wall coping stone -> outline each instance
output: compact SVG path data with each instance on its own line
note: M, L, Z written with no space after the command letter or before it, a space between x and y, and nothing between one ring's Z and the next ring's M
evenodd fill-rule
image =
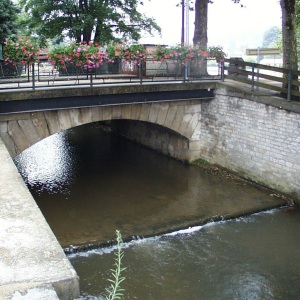
M283 98L278 97L278 93L270 92L272 91L262 89L258 91L257 90L251 91L251 86L243 84L238 84L237 82L230 80L223 82L217 82L217 88L214 93L222 94L222 89L226 88L226 95L228 96L246 99L274 107L288 111L298 113L300 113L300 101L289 101Z

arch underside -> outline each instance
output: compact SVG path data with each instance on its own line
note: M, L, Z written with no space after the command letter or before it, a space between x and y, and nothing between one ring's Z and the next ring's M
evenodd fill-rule
M139 104L127 105L104 106L84 108L79 108L30 113L15 115L6 121L0 123L1 137L11 156L14 157L34 144L51 135L74 127L90 123L102 121L108 121L113 131L164 153L183 160L188 160L189 141L195 139L199 125L200 116L199 103L187 103L187 101L180 101L175 103L171 102Z

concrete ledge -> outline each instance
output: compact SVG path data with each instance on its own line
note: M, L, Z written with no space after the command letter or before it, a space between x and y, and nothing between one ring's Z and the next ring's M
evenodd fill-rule
M51 286L45 286L47 287L42 286L42 287L33 288L29 289L24 293L19 292L21 291L16 291L12 296L11 300L57 300L59 299L56 292L55 291Z
M43 99L67 98L72 97L82 97L106 95L146 93L177 91L185 91L205 89L212 90L216 88L217 80L205 80L207 81L181 83L176 82L146 83L142 85L138 83L133 84L105 85L90 87L73 86L65 87L60 87L54 86L51 88L47 88L39 89L34 91L30 90L18 90L6 92L0 92L0 102L7 101L23 100L38 99L38 100Z
M76 273L66 256L23 181L1 139L0 140L0 159L1 163L0 174L0 288L0 299L23 299L13 297L31 295L32 289L37 288L40 292L42 287L49 287L53 288L59 299L73 299L79 296L79 281ZM44 298L47 299L54 299L54 293L48 291L52 298ZM34 298L23 298L26 299L36 299Z
M289 101L286 99L277 96L278 93L268 90L263 89L251 91L251 86L246 84L239 83L235 81L229 80L224 81L226 82L217 82L217 90L214 92L220 94L222 88L226 88L226 95L228 96L246 99L267 105L281 109L283 109L291 112L300 113L300 101Z

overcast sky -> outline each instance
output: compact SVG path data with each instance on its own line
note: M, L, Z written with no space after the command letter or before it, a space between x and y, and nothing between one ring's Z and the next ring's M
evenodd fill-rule
M261 46L258 42L258 37L262 38L264 32L273 26L281 27L281 10L279 0L241 0L246 8L242 8L237 4L233 4L232 0L214 0L214 4L209 4L208 29L208 37L210 45L221 45L225 48L234 43L237 47L241 47L245 46L255 48ZM181 30L181 9L175 6L181 0L144 0L144 10L147 15L154 17L162 29L162 37L157 36L153 38L149 37L145 37L141 39L141 43L152 43L169 44L173 45L180 42ZM191 42L194 30L194 13L190 11L190 40Z

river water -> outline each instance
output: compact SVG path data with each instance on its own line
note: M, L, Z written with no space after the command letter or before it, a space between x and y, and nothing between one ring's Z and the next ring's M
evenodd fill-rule
M211 222L211 220L229 219L237 215L247 215L255 211L279 206L284 203L280 198L272 197L272 192L226 176L215 176L196 166L184 164L114 135L104 130L100 124L92 124L78 127L52 136L26 150L14 160L31 192L62 247L104 245L115 238L115 230L119 229L125 240L135 240L124 245L125 256L123 263L125 267L125 299L300 299L300 259L298 254L300 245L299 233L300 227L298 210L278 209L229 221ZM83 299L98 299L105 288L113 264L114 248L102 247L96 250L70 256L70 260L79 274ZM163 235L165 233L208 223L200 229L187 229L186 233ZM153 236L146 239L142 236Z

